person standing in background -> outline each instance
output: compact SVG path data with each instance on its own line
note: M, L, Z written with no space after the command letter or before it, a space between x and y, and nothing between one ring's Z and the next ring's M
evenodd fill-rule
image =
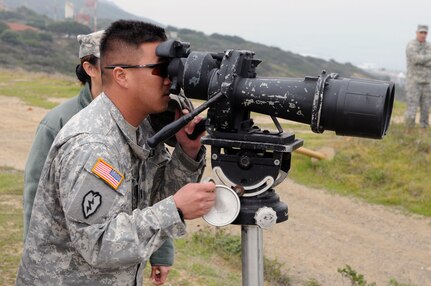
M426 40L428 30L428 26L419 24L416 33L416 38L410 41L407 45L406 51L407 63L406 91L407 103L407 109L405 115L405 120L406 126L410 129L414 127L415 123L416 112L419 107L420 111L420 127L426 129L429 125L429 110L431 102L431 89L430 85L431 79L431 45Z
M76 76L83 86L78 95L56 107L47 113L38 126L34 140L26 163L24 177L23 208L24 210L24 241L27 235L34 201L42 170L50 148L57 134L70 118L88 105L94 98L100 94L102 90L101 73L99 62L100 55L99 46L104 30L85 35L78 35L77 39L80 45L79 50L80 63L76 68Z

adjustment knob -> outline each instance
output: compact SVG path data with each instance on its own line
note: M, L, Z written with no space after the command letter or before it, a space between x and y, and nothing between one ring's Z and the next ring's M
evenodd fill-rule
M257 225L262 228L265 229L271 228L274 224L276 224L277 219L277 215L275 211L272 208L268 207L262 207L257 210L254 217L255 220Z

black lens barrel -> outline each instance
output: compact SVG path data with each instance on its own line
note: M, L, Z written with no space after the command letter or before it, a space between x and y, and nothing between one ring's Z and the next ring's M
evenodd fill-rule
M315 113L316 103L316 92L319 93L319 77L306 77L305 79L289 78L238 78L235 85L234 91L230 99L235 108L243 108L256 112L290 120L312 125L313 111L318 117L319 130L330 130L335 131L337 135L343 135L379 139L383 137L388 129L394 98L394 85L389 82L359 79L337 78L328 78L324 84L320 106L317 106L319 113Z

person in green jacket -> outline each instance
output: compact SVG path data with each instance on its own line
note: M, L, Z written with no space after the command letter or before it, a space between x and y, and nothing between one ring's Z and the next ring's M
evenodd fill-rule
M24 177L23 207L24 211L24 241L27 235L34 201L42 170L50 148L56 136L60 130L67 122L73 116L88 105L94 98L100 94L102 90L101 73L99 62L100 53L99 50L100 40L104 31L99 31L86 35L78 35L77 39L80 45L79 53L80 63L76 68L76 74L83 87L78 96L72 98L49 111L41 121L36 131L35 137L26 163Z

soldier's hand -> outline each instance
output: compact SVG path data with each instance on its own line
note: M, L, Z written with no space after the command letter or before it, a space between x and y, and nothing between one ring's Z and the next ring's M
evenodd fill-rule
M181 188L174 196L174 200L176 205L182 212L185 219L194 219L202 216L208 213L215 203L215 184L211 182L207 183L190 183Z
M169 266L160 266L156 265L151 267L151 274L150 278L154 285L163 285L165 282L171 267Z
M180 144L184 152L192 159L196 159L202 145L200 142L200 138L206 133L202 132L196 139L190 139L186 134L192 134L196 126L203 118L199 116L196 116L184 127L179 131L177 132L176 137L177 142ZM176 119L180 118L180 111L176 109ZM182 110L182 114L187 114L190 112L186 109Z

